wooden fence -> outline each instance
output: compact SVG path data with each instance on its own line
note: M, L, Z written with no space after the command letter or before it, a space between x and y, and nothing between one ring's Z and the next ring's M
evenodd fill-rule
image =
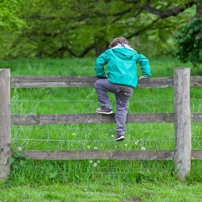
M174 113L129 113L127 117L127 123L175 123L175 150L146 150L142 151L138 150L52 150L32 150L22 151L19 153L30 156L34 160L70 160L96 159L119 160L174 160L176 170L180 179L184 179L190 171L191 160L198 159L202 159L202 150L191 150L191 122L202 122L202 113L190 113L190 87L202 87L202 77L196 76L190 77L190 68L175 68L174 73L174 77L167 77L143 79L138 83L138 88L164 88L173 87L174 91ZM10 147L11 141L11 125L38 125L61 124L78 124L82 123L91 124L96 124L115 123L114 114L110 115L90 114L49 114L27 115L10 115L10 88L27 88L50 87L93 87L95 81L100 78L94 77L86 77L80 76L76 77L58 76L45 77L23 76L18 76L10 77L10 69L0 69L0 179L8 176L10 167L8 161L8 159L12 154Z

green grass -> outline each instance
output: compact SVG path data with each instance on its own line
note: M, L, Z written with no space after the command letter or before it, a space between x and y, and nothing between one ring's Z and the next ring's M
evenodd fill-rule
M138 196L144 201L200 201L201 197L199 190L201 186L202 176L201 172L202 166L201 161L192 161L192 165L190 174L187 179L186 183L178 181L174 169L174 165L172 161L115 161L101 160L97 159L89 163L89 160L77 161L28 161L24 162L20 161L16 162L12 165L10 177L4 182L2 182L0 193L3 201L35 201L40 198L43 201L123 201L128 198ZM68 150L93 149L96 147L99 149L141 150L144 146L147 150L166 149L174 149L174 124L156 123L145 123L141 124L126 124L126 141L118 143L113 141L116 124L83 124L61 125L33 126L12 126L12 140L11 146L14 151L20 146L23 150ZM11 114L44 114L95 113L95 109L99 106L96 93L93 88L35 88L31 89L11 89ZM95 58L85 58L81 59L54 59L32 60L25 59L15 60L1 61L0 68L10 68L12 76L20 75L33 76L95 76L94 66ZM167 88L165 89L135 89L132 96L129 101L129 113L170 113L174 112L173 100L173 88ZM149 58L153 77L162 77L173 76L174 67L191 67L191 64L182 64L174 58L164 57L166 58ZM202 112L202 88L191 88L191 112ZM192 123L192 149L202 149L201 127L202 123ZM201 75L201 68L191 70L191 75ZM113 95L109 95L115 113L115 99ZM139 67L138 74L140 76L141 72ZM183 189L186 195L182 194Z
M202 200L201 191L201 186L198 182L194 185L188 185L179 181L166 184L162 182L158 183L144 183L140 184L126 183L118 182L120 183L114 183L109 180L105 180L107 181L101 183L93 182L76 184L78 183L61 184L43 185L39 186L25 185L18 187L9 187L9 194L5 191L8 190L4 188L0 190L1 196L2 201L8 202L19 201L42 201L47 202L51 201L60 202L64 202L68 201L75 202L79 201L84 202L88 201L91 202L99 201L106 202L122 202L127 201L126 199L137 197L141 198L141 201L145 201L148 202L152 201L157 202L193 202Z

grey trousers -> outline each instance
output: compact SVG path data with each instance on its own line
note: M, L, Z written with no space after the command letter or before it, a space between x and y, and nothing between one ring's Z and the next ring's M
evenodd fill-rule
M107 96L106 91L110 92L115 94L116 100L116 111L115 118L117 126L116 129L116 134L120 135L124 135L125 133L125 124L127 115L128 105L128 100L132 95L133 89L132 87L116 84L110 82L106 79L100 79L95 82L94 86L96 90L98 98L99 104L100 102L101 109L107 109L111 107L111 103L110 103L108 95Z

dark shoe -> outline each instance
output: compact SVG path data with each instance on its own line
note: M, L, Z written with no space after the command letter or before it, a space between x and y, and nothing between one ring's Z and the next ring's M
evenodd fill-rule
M124 135L116 135L116 138L115 136L114 141L123 141L125 139Z
M102 114L112 114L113 113L112 108L111 108L104 110L100 108L97 108L96 111L97 113Z

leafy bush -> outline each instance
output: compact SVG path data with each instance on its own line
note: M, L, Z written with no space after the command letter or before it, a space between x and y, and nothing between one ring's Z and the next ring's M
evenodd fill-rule
M186 24L179 27L178 28L174 35L174 40L178 47L177 52L178 53L176 53L181 62L185 63L189 61L192 62L193 66L196 66L202 62L202 17L199 17L197 14L193 19Z

